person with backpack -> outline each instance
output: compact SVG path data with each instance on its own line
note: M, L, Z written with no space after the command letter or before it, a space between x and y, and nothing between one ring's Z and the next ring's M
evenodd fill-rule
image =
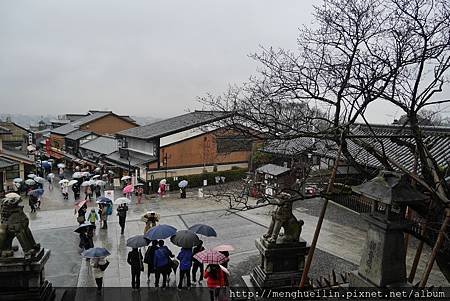
M89 212L88 220L91 224L91 225L95 226L96 225L96 221L99 220L99 217L95 210L95 208L92 208L90 214Z
M147 272L148 280L147 278L147 283L150 283L150 275L151 273L155 273L154 262L154 256L155 252L158 248L158 242L157 240L153 240L151 243L151 245L147 250L145 254L144 261L144 263L146 263L148 267Z
M97 294L101 294L101 291L103 286L103 282L104 272L110 263L103 257L98 257L100 258L94 258L91 262L92 269L95 280L97 287Z
M193 258L192 277L192 279L194 283L196 282L196 278L197 270L200 270L199 283L203 280L204 269L204 267L203 263L199 262L197 259ZM201 239L200 242L193 250L193 256L198 253L205 250L204 245L203 247L203 242Z
M190 271L192 264L192 249L190 248L182 248L179 253L177 257L177 258L180 262L179 268L180 272L179 279L178 289L181 289L184 277L186 276L187 283L187 287L190 288L191 286L190 275Z
M124 231L128 207L125 203L121 204L120 204L117 209L117 214L119 217L119 224L121 228L121 235L125 234L124 233Z
M139 290L140 288L140 275L142 271L144 271L143 261L143 257L139 249L138 248L134 248L128 253L127 262L131 267L132 283L132 288L135 289Z
M225 286L225 272L221 269L219 265L215 264L209 264L206 269L204 273L204 278L207 279L207 285L210 291L210 299L211 301L215 301L219 300L221 294L223 289Z
M163 277L163 281L162 288L166 287L167 277L170 272L171 264L171 258L175 257L166 245L165 247L163 239L158 241L159 248L155 252L154 256L155 278L155 287L159 287L159 281L161 273Z

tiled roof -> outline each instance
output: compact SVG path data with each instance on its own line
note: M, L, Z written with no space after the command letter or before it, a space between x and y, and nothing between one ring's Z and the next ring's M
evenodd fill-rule
M85 124L104 117L112 113L108 112L96 112L81 118L75 121L62 126L54 129L53 128L52 133L58 134L63 136L75 131L76 130L81 126Z
M118 135L143 139L149 139L162 137L182 131L208 124L226 118L230 114L225 112L205 111L195 111L190 113L185 114L142 126L128 129L118 133Z
M101 136L94 139L84 143L80 145L80 149L81 148L92 151L98 153L107 155L112 153L118 150L117 141L116 139L109 137Z
M267 164L265 165L260 167L256 169L257 172L261 173L270 174L268 175L278 176L287 172L291 170L289 168L273 164Z
M136 153L132 151L130 151L130 165L133 166L137 166L155 161L157 160L157 158L153 156L140 153ZM129 163L127 159L125 158L121 158L118 151L115 152L110 154L105 157L104 160L105 162L119 165L122 167L127 167Z
M78 130L76 130L67 135L65 138L72 140L77 140L87 136L91 134L91 132L84 131Z
M4 127L1 127L0 125L0 134L10 134L11 132L10 130Z

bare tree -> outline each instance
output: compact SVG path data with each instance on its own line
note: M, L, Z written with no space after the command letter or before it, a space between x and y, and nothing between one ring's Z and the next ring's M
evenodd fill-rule
M448 82L448 71L450 67L450 4L444 0L393 0L381 1L359 0L325 0L323 5L315 8L315 24L300 31L297 51L290 51L281 49L263 48L261 52L251 56L263 66L245 85L231 87L223 96L208 95L200 100L211 109L233 112L232 117L226 121L228 126L247 125L240 128L244 133L268 141L288 141L302 136L335 143L347 161L368 177L373 176L350 148L355 145L376 158L384 168L401 170L412 178L419 185L430 193L435 208L448 208L450 195L444 177L435 158L431 155L419 122L421 112L450 101L438 97ZM407 127L407 135L392 138L397 143L407 146L418 159L418 170L412 171L387 155L382 137L373 130L366 138L352 134L352 127L357 120L362 120L371 128L365 117L370 104L378 101L389 101L406 113L408 121L398 131L404 134ZM442 223L445 216L434 211L431 220ZM443 270L450 280L450 265ZM378 142L375 147L373 141Z

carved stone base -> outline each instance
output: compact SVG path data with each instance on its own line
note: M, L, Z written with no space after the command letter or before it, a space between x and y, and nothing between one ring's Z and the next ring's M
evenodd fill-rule
M265 288L293 287L298 286L304 266L305 257L308 253L309 247L303 239L298 242L281 244L269 244L265 239L257 239L255 243L261 254L261 264L255 268L251 274L251 280L256 287Z
M47 301L54 300L55 296L55 291L51 284L45 280L45 272L44 267L50 255L50 251L42 249L37 254L37 256L30 258L19 257L15 256L7 259L0 260L0 300L5 301L13 300L26 301Z

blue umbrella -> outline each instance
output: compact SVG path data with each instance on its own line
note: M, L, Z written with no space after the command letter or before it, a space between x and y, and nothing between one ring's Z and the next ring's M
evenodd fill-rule
M93 225L90 223L83 223L85 224L81 224L78 228L73 231L79 233L80 233L89 227L94 227L95 229L95 225Z
M129 247L134 248L138 248L146 246L149 244L149 240L145 239L143 235L135 235L135 236L128 238L127 241L126 245Z
M42 189L34 189L36 190L32 190L27 194L30 195L31 195L35 197L40 197L44 194L44 190Z
M84 251L81 254L82 256L88 258L96 258L105 257L109 255L110 255L110 253L107 249L98 247L94 247Z
M161 224L156 226L151 229L146 233L145 233L144 237L149 240L165 239L172 236L176 234L177 230L177 229L172 226L164 224Z
M203 235L209 237L217 237L217 234L215 230L211 227L207 225L203 224L196 224L192 226L188 229L195 233Z
M108 203L112 203L112 200L106 197L102 196L98 198L97 197L96 203L100 204L101 203L105 204Z
M43 161L41 164L42 167L45 168L51 168L52 167L51 163L50 163L47 161Z

